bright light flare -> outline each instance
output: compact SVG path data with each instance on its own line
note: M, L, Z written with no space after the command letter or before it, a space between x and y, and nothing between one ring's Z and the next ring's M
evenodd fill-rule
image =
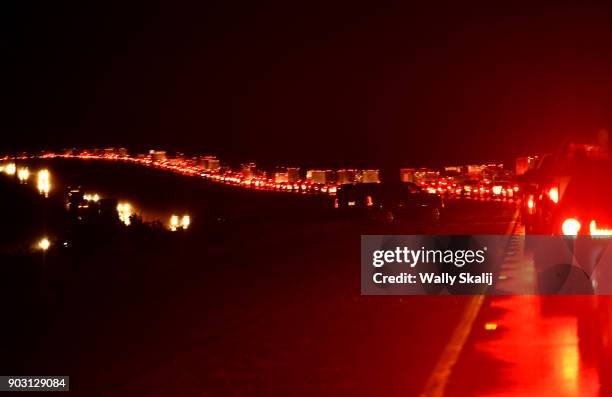
M502 192L502 186L498 185L494 186L493 186L492 190L493 194L498 195L500 195Z
M97 202L100 200L100 196L97 194L85 194L83 197L85 201Z
M16 167L15 163L9 163L4 169L7 175L15 175L16 171Z
M492 331L496 330L498 326L497 323L493 323L489 322L484 324L484 329L488 331Z
M181 224L183 228L183 229L187 229L190 225L191 224L191 220L189 215L184 215L182 218Z
M23 167L19 169L17 174L20 181L20 182L24 182L28 180L29 176L29 171L27 167Z
M42 250L44 251L48 250L51 244L49 240L45 237L46 238L42 238L37 244L37 247Z
M593 236L612 236L612 229L602 228L598 228L595 220L592 220L589 225L590 231L590 235Z
M40 193L47 197L49 192L51 188L50 178L50 174L48 170L44 169L38 172L37 179L37 186Z
M128 203L119 203L117 206L117 210L119 218L121 222L128 226L131 224L131 219L130 219L133 213L131 205Z
M170 219L170 230L172 231L176 231L179 225L179 217L176 215L172 215Z
M188 215L182 215L184 216L180 217L177 215L173 214L170 218L169 227L171 231L176 231L179 229L187 230L191 224L191 217Z
M562 231L564 235L569 236L576 236L580 230L581 229L581 225L579 221L573 218L568 218L563 222L562 227Z
M549 189L548 194L549 197L551 201L553 201L556 205L559 201L559 192L557 187L553 187Z

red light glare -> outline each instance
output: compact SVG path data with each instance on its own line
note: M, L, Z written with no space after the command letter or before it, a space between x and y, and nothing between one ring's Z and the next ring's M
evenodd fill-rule
M573 218L568 218L563 222L562 227L563 234L567 236L576 236L580 230L581 229L581 225L579 221Z
M590 235L593 236L612 236L612 229L604 228L598 228L595 220L592 220L589 225L590 231Z
M557 187L553 187L549 189L548 194L549 197L551 201L553 201L556 205L559 201L559 192Z

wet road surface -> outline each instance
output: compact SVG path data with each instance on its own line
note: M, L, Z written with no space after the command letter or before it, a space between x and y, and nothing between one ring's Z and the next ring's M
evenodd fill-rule
M610 341L612 300L607 296L564 296L527 294L498 297L494 296L486 297L473 324L458 361L449 375L444 390L446 396L606 396L612 393L609 380L612 374L610 364ZM526 291L536 291L536 271L532 256L524 252L523 240L517 237L515 244L511 246L512 254L501 270L505 279L500 283L510 289L520 288ZM524 233L519 225L513 234L520 236Z

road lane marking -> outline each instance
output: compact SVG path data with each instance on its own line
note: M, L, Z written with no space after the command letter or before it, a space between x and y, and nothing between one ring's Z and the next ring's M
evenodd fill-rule
M455 328L451 337L432 372L420 396L425 397L443 397L448 380L471 331L476 318L484 301L485 295L476 295L471 298L464 312L460 321Z
M455 328L436 365L426 383L420 395L422 397L440 397L444 396L446 387L454 366L455 366L464 347L468 337L472 331L474 322L484 302L485 295L476 295L471 297L461 317L461 319ZM505 234L511 236L516 229L519 213L518 207L515 212L512 220Z
M518 224L518 220L520 213L520 211L518 207L517 207L513 216L513 218L505 234L506 235L510 236L514 234L514 230L515 231Z

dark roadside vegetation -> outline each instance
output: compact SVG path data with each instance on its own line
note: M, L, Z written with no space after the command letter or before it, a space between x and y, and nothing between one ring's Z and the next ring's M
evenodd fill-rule
M460 314L465 300L460 297L362 297L359 290L359 250L361 233L417 232L425 229L405 224L378 226L335 217L326 202L298 196L236 191L227 187L193 188L189 200L206 202L207 216L195 217L192 229L175 233L146 224L127 227L112 222L76 223L68 217L60 196L43 200L31 186L21 186L4 176L0 180L2 220L1 285L3 322L0 371L5 374L43 375L70 375L73 395L334 395L411 394L419 392ZM43 234L51 236L53 244L46 254L32 249L32 244ZM159 187L167 176L195 184L203 181L153 173Z

